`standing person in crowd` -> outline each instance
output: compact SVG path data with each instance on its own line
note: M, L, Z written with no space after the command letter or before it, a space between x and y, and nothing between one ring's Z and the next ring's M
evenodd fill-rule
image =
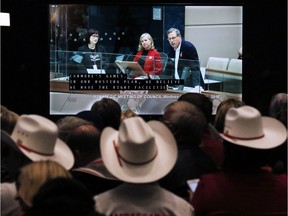
M174 61L170 70L172 74L170 74L173 78L178 79L185 79L184 85L193 87L197 86L201 86L204 90L205 87L203 78L201 74L198 53L194 45L190 42L183 39L181 35L180 30L176 28L170 28L167 32L167 38L171 46L168 53L168 57L174 59Z
M155 48L154 41L152 37L149 33L143 33L140 37L139 39L139 43L137 51L138 51L135 56L133 60L134 61L138 62L145 72L146 73L150 75L160 75L162 72L162 66L160 54Z
M109 64L109 60L107 56L107 52L105 47L104 46L99 44L99 40L100 36L98 30L94 29L90 29L87 33L85 40L86 44L78 48L78 54L83 57L80 63L87 69L102 69L106 70L108 68Z
M45 161L36 161L24 166L20 169L19 174L16 181L16 185L17 191L16 198L19 202L24 215L27 210L32 207L32 201L35 195L43 184L50 179L59 177L72 178L71 174L63 166L58 163L54 161L47 160Z
M287 129L287 107L288 95L287 93L281 92L282 93L277 93L272 96L269 106L269 115L274 118L282 122L285 126ZM274 152L271 158L271 162L273 166L273 171L277 173L287 173L287 147L288 143L286 142L280 146L274 149Z
M267 160L272 149L282 144L287 138L287 131L284 125L279 121L270 117L262 117L259 111L253 107L249 106L240 106L242 107L229 109L226 115L224 132L219 135L224 139L225 155L223 170L215 173L204 175L201 177L195 192L190 200L195 210L196 216L203 215L225 215L234 216L243 215L247 216L254 215L287 215L287 174L275 174L271 171L271 167L267 167Z
M96 112L102 117L103 123L104 124L103 127L111 126L112 127L115 129L118 129L120 124L121 118L121 108L120 104L116 101L110 98L102 98L102 99L95 102L94 103L91 108L91 111Z
M172 215L190 216L194 214L193 208L188 202L172 193L160 187L157 181L164 176L171 170L175 163L177 158L177 146L173 135L165 125L158 121L150 121L146 123L141 117L135 117L122 120L119 131L109 127L105 128L102 133L100 141L100 146L102 158L108 170L115 176L125 182L117 187L100 194L94 197L97 212L107 215L165 215L174 216Z
M217 171L217 169L211 157L203 151L200 146L202 142L202 137L207 126L207 122L205 117L201 110L196 106L185 101L175 101L165 107L163 117L161 120L170 130L176 139L178 150L177 162L171 171L159 181L160 185L164 188L187 200L189 199L187 180L198 178L204 174Z
M215 117L214 122L214 126L217 131L221 133L224 131L224 127L225 119L226 114L230 108L237 108L245 105L244 101L233 98L228 98L227 100L221 101L217 108Z

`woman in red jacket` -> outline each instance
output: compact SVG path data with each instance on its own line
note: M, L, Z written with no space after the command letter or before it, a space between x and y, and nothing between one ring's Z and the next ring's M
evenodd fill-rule
M140 37L139 41L138 50L138 51L133 61L134 61L138 62L146 73L150 75L160 75L162 71L162 66L160 54L155 48L153 39L150 34L146 33L143 33Z

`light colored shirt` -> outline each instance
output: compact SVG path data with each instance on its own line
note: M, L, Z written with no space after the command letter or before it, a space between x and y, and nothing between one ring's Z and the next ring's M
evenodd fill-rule
M103 193L98 195L94 196L94 198L96 205L96 210L101 213L106 215L113 216L125 215L126 216L145 216L157 216L194 216L194 208L187 201L171 192L160 187L158 183L140 184L136 184L124 183L119 186Z
M178 48L175 49L175 71L174 75L175 79L180 79L178 72L178 65L180 52L181 44L180 42L180 46L179 44Z

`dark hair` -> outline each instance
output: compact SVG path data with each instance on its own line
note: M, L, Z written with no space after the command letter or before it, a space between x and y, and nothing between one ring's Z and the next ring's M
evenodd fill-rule
M85 39L87 44L88 43L90 42L90 39L91 35L95 34L99 35L99 31L96 29L89 29L87 33Z
M203 94L197 93L185 93L178 98L178 101L185 101L190 103L196 106L202 111L205 116L208 123L209 123L212 121L213 103L211 99Z
M108 126L112 127L117 130L119 129L121 118L121 108L119 104L119 103L112 99L108 98L103 98L99 101L97 101L92 105L91 110L91 111L95 111L99 113L101 116L103 120L104 126L104 128Z

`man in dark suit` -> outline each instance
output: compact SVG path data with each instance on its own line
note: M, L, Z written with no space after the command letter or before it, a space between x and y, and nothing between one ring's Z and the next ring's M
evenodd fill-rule
M174 28L170 28L167 32L167 38L171 46L167 56L173 60L170 63L170 74L173 78L178 79L184 79L184 85L192 87L201 86L204 90L204 82L203 78L201 74L198 55L197 51L195 47L191 42L183 40L179 29Z

